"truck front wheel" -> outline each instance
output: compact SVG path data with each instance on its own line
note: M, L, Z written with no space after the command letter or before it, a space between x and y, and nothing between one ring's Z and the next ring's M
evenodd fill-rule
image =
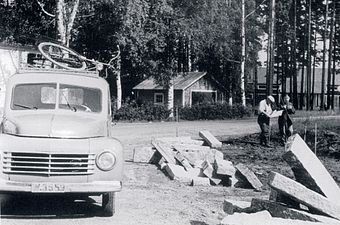
M115 193L113 192L110 192L102 194L102 207L104 216L111 217L115 212Z

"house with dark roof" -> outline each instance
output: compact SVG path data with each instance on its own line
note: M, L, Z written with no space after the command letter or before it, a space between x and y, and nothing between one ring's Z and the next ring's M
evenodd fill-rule
M187 72L185 73L180 73L173 79L174 89L174 106L178 106L182 107L187 106L191 106L195 104L206 102L225 102L226 90L221 84L211 77L207 76L207 72ZM149 102L162 105L166 104L168 99L167 90L163 86L156 83L154 79L151 77L136 85L133 89L136 93L137 100L144 102Z
M251 73L251 77L248 78L248 84L253 87L252 91L248 95L249 100L256 100L252 101L257 105L262 99L266 98L266 67L257 67L257 72L255 75L255 71ZM278 94L285 92L287 94L292 98L293 85L292 78L288 77L286 80L286 86L285 90L280 80L277 80L277 76L275 74L273 81L273 93L274 97L278 97ZM313 107L320 107L321 96L322 76L322 68L315 68L314 94L313 97ZM335 76L334 84L334 107L340 107L340 78L339 74ZM297 76L297 86L298 100L300 105L301 88L302 70L303 69L299 69ZM307 71L305 68L304 73L304 84L303 88L304 102L306 102L306 77ZM325 85L324 89L325 91L324 102L326 102L328 85L327 84L327 70L326 68L325 81ZM333 89L333 86L331 85L330 89ZM312 75L313 77L313 70Z

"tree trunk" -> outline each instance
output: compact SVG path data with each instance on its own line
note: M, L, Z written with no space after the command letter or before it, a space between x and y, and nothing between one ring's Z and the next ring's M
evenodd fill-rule
M331 106L332 105L331 100L332 88L334 88L334 85L333 87L331 82L332 74L332 60L333 42L333 34L335 22L335 5L333 2L333 10L331 26L329 40L329 47L328 62L328 66L327 87L327 108L328 110Z
M65 26L64 17L65 4L64 0L57 0L56 3L57 4L56 11L56 18L58 34L58 38L61 43L61 44L66 45L67 41L66 40L66 30Z
M321 91L321 101L320 107L323 111L325 109L324 104L325 86L325 79L326 61L326 40L327 36L328 18L328 0L326 0L326 7L324 19L325 19L325 24L323 38L323 55L322 70L322 74Z
M300 93L300 105L299 109L302 110L304 106L304 75L305 77L304 72L305 74L304 64L302 67L301 74L301 78ZM304 60L304 55L303 57L303 62Z
M116 73L116 78L117 94L116 92L117 96L117 104L116 102L117 106L116 105L118 111L121 107L122 101L122 96L121 79L121 56L119 56L117 61L117 65L115 75Z
M297 15L296 9L297 11L296 2L298 0L294 0L294 23L293 27L294 31L293 46L292 58L293 68L292 67L293 73L293 103L295 108L298 108L298 97L297 78L297 62L296 51L297 47L296 44L297 40L296 29L297 22L296 21L297 17L296 13Z
M273 84L274 64L274 50L275 30L275 0L271 0L271 8L270 21L269 34L268 53L267 67L268 67L267 73L267 77L266 81L267 85L267 95L272 95L273 91Z
M170 119L174 118L174 86L172 81L170 81L167 91L168 99L167 104L167 108L170 112L169 117Z
M246 105L246 101L245 86L245 51L246 47L245 31L245 0L242 0L242 18L241 37L242 41L241 58L241 83L240 87L241 93L242 104L245 108Z
M333 111L334 109L335 93L335 82L336 68L336 64L335 51L333 51L333 65L332 80L332 98L331 103L332 103L331 107Z
M311 0L309 0L308 3L308 29L307 36L308 34L307 41L307 70L306 79L307 83L306 92L306 110L310 110L311 108L310 104L311 96L311 11Z
M253 79L254 87L254 91L253 102L253 106L254 108L257 104L256 99L257 101L257 89L258 77L257 64L254 70L254 81Z
M312 82L312 92L311 96L312 95L311 104L311 108L313 111L314 103L315 87L315 78L316 62L316 57L317 51L316 53L317 49L316 51L317 35L316 37L317 32L315 30L314 39L314 45L313 49L315 52L315 54L313 56L313 65Z
M75 0L73 3L73 6L71 11L68 16L68 13L65 4L65 0L56 0L56 19L58 35L58 38L62 45L64 45L68 47L70 42L71 37L71 33L79 6L79 0Z

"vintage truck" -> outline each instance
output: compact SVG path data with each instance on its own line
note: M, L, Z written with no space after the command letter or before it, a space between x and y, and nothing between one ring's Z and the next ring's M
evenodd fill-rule
M66 196L70 198L81 198L94 195L102 195L102 205L103 213L107 216L112 216L115 211L115 192L121 191L122 185L123 161L123 151L121 143L111 135L111 106L109 86L107 82L96 73L83 71L75 71L48 69L31 69L23 70L9 77L6 86L5 102L0 130L0 193L11 194L30 193L36 195L49 195Z

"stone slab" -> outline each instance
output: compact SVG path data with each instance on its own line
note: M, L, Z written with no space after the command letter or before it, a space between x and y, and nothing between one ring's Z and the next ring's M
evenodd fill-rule
M251 202L236 200L225 199L223 203L223 211L228 214L231 215L235 213L246 212L249 207L251 206Z
M191 165L195 165L196 162L200 160L204 161L207 160L211 163L213 163L215 158L215 151L209 148L208 150L196 151L183 151L178 148L176 145L175 149L181 151L185 158L187 158Z
M263 186L261 182L254 173L248 167L241 163L240 163L235 166L235 167L240 174L244 177L255 190L260 191L262 190L262 186Z
M317 211L338 219L340 219L340 205L336 204L329 199L311 190L299 183L276 172L270 172L269 179L268 183L270 187L279 192L282 192L283 194L293 198L295 200Z
M193 183L192 182L193 177L186 171L185 170L182 166L169 163L165 166L165 169L169 176L172 180L177 180L184 183L189 184Z
M177 151L175 155L175 158L187 171L193 168L189 162L183 155L183 154L180 153L182 152Z
M286 162L290 165L294 173L296 181L297 181L310 189L315 191L327 197L332 201L339 202L340 196L340 189L332 177L324 166L321 162L310 149L301 137L297 134L293 135L295 136L290 137L287 143L287 150L283 157Z
M215 148L221 148L222 146L222 142L221 142L207 130L203 130L199 132L199 136L207 142L210 147Z
M210 179L206 177L194 177L192 181L192 186L210 186Z
M222 152L216 149L211 150L213 151L214 155L214 159L217 160L215 159L219 160L223 160L224 158L224 156Z
M208 162L210 161L205 160L202 164L202 168L203 172L208 178L212 178L214 174L214 170L213 166Z
M157 140L159 140L163 142L167 142L169 144L173 145L178 144L193 145L197 145L199 146L204 144L204 141L202 140L197 140L193 139L189 136L180 136L178 137L167 137L157 138Z
M280 203L282 203L287 206L293 208L297 209L301 209L301 204L290 197L283 194L281 193L283 192L278 192L272 189L271 189L270 193L269 200Z
M235 170L236 170L231 161L225 160L219 158L215 158L214 166L216 174L219 175L226 175L231 177L232 176L235 174Z
M176 164L176 161L174 157L172 148L164 142L158 141L153 140L151 143L162 156L168 163Z
M204 174L205 175L209 178L214 185L218 185L221 181L221 179L215 178L214 175L214 170L213 166L208 162L210 161L205 160L202 165L202 169Z
M183 152L187 152L204 151L209 151L211 148L208 146L204 146L192 144L177 144L179 143L175 144L174 143L173 147Z
M227 215L221 222L220 224L223 225L263 225L272 224L271 221L272 218L269 212L267 211L260 211L262 212L252 213L251 214L245 213L235 213L231 215Z
M193 168L186 171L193 177L206 177L204 174L202 169L200 168Z
M138 163L149 163L151 162L156 150L150 146L142 146L140 147L135 147L133 153L133 162Z
M301 220L306 221L318 222L320 221L316 219L295 209L288 208L288 207L280 203L272 201L254 198L253 198L251 202L251 209L256 212L264 210L266 210L270 213L272 217L277 217L287 219Z

